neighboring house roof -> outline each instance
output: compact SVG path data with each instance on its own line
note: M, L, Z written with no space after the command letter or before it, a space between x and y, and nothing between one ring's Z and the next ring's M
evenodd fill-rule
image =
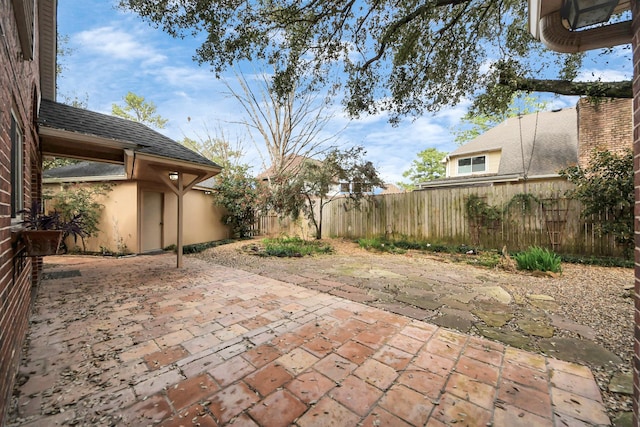
M305 161L311 161L320 163L319 161L314 159L299 155L292 154L287 156L283 162L285 172L297 172ZM266 181L275 176L276 172L275 165L273 165L268 168L257 175L255 179Z
M123 165L95 162L84 161L68 165L43 171L43 179L67 180L93 178L102 177L114 179L121 179L126 178L125 170Z
M219 167L216 163L195 152L141 123L109 115L99 113L43 99L40 108L38 122L39 126L61 130L134 144L136 152L154 155L172 159L185 161L206 166Z
M559 170L578 163L578 144L577 111L575 107L558 110L536 113L510 118L449 154L446 160L475 156L500 151L500 163L497 174L473 175L451 177L423 183L419 186L422 188L467 182L472 183L518 180L524 177L531 178L549 176L557 176Z
M205 180L197 184L196 184L194 188L201 188L206 190L210 190L215 188L216 181L215 183L216 178L212 177Z
M318 164L322 163L321 161L311 158L298 155L291 155L287 157L287 161L285 167L284 166L285 171L298 171L305 161L314 162ZM392 194L405 192L403 190L393 184L389 184L385 183L385 189L378 188L376 187L373 191L374 194ZM256 179L266 181L275 175L275 167L273 165L256 176ZM334 184L338 184L340 183L337 179Z
M381 195L388 194L394 194L403 193L406 191L392 183L385 183L385 188L380 191L380 193L375 193L378 194L383 194Z

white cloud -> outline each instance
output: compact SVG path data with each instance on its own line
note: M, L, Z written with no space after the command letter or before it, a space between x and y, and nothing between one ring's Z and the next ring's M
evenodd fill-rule
M158 52L151 46L145 43L141 43L135 35L112 26L104 26L80 32L74 36L75 41L80 44L82 49L92 53L110 58L114 60L135 61L143 61L147 65L155 64L164 62L168 57Z
M191 39L174 39L159 30L151 28L134 17L109 10L101 2L74 0L74 6L65 9L75 13L62 21L68 24L60 29L62 34L70 34L70 47L75 48L74 52L63 61L68 65L60 81L60 93L89 93L89 109L110 114L111 104L122 102L122 98L129 90L156 104L158 113L170 121L162 133L178 141L185 136L195 138L205 133L205 125L213 135L221 128L228 139L244 141L245 161L253 165L257 174L262 168L261 156L262 142L257 136L255 145L245 126L238 124L244 113L236 100L226 95L227 90L206 65L200 66L191 59L198 41ZM340 103L328 107L335 115L323 135L332 135L349 125L339 137L343 148L362 144L368 152L367 158L375 164L386 181L395 182L402 180L402 172L408 168L418 152L428 147L435 147L444 151L451 151L452 139L448 129L466 112L465 103L432 116L404 120L395 128L388 123L389 114L366 115L357 120L350 120ZM242 64L248 80L258 77L260 72L250 64ZM102 7L100 19L94 19L94 4ZM77 14L79 6L85 10L86 15ZM230 82L235 79L230 71Z
M584 82L595 81L600 80L605 82L610 81L619 81L630 80L631 76L626 72L618 70L610 69L585 69L580 72L575 80Z
M197 66L195 63L190 66L166 66L154 69L147 70L147 73L153 75L156 79L164 84L168 84L175 87L184 89L203 88L208 88L205 90L210 90L211 86L217 86L224 87L222 83L217 80L215 74L205 68Z

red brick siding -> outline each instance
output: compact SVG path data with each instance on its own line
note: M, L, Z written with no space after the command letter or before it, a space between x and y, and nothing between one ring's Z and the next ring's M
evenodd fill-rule
M581 99L578 103L578 137L579 145L578 154L580 167L587 167L592 153L596 149L606 149L613 152L620 152L633 146L632 117L632 99L619 99L609 100L596 104L590 102L586 99Z
M640 426L639 406L640 396L640 382L639 378L640 372L640 15L640 7L639 2L631 2L633 19L633 38L632 43L634 72L633 77L633 140L634 154L635 218L634 232L635 236L635 282L634 291L635 311L634 316L635 320L634 331L634 359L633 363L634 381L634 426Z
M4 0L0 5L0 25L3 37L0 37L0 425L4 425L20 355L21 348L25 338L30 310L33 297L31 260L16 258L12 240L12 227L10 215L10 138L11 110L15 113L21 125L24 136L24 180L25 207L30 204L32 188L37 195L40 184L34 178L38 172L40 164L37 135L35 128L35 93L39 93L39 74L36 45L36 57L31 61L25 61L21 58L12 3ZM20 272L13 267L17 264L23 265Z

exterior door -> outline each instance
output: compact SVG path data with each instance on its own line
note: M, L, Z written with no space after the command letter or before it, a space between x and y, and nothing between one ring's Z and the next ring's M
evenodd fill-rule
M163 193L150 191L144 191L142 195L143 202L142 233L142 252L148 252L162 250L163 212Z

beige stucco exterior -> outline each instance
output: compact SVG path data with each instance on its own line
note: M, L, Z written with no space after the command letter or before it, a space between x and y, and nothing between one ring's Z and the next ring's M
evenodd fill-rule
M223 208L214 205L212 196L201 190L196 189L189 192L184 196L185 211L184 226L184 238L185 244L192 244L220 240L230 238L231 234L229 228L221 222L224 212ZM165 193L165 199L164 220L166 233L165 237L167 245L176 244L177 240L176 230L177 218L177 198L175 194L171 193Z
M99 225L100 230L97 236L85 239L86 251L98 253L144 253L143 237L143 224L145 217L142 199L145 191L162 193L160 240L162 248L177 244L177 196L162 185L133 181L122 181L112 181L112 190L106 195L96 200L104 206ZM212 196L201 189L193 189L184 195L184 239L183 244L188 245L230 238L230 230L222 222L223 208L214 206ZM61 190L63 183L45 183L43 189L46 194L52 194ZM82 241L74 242L72 237L65 242L70 250L82 250ZM94 183L84 183L83 185L91 185Z
M471 153L467 153L447 158L446 169L446 177L469 176L474 174L458 174L457 162L460 159L479 156L486 156L486 170L479 174L497 174L499 169L501 154L501 150L496 151L491 151Z

